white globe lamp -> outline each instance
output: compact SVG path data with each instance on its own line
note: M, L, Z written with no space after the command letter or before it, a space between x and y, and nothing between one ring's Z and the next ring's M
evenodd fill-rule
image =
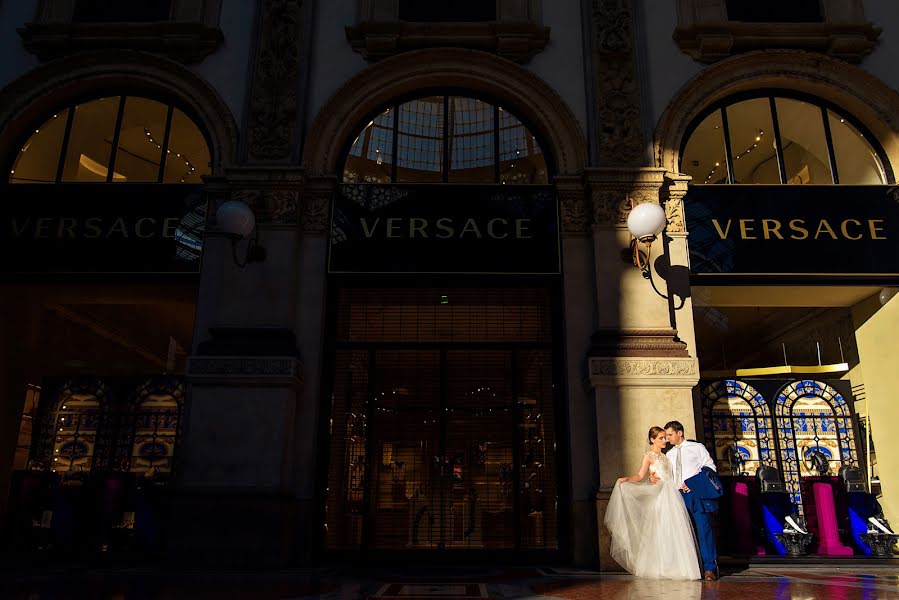
M220 229L230 237L241 239L247 238L253 231L255 227L255 216L251 208L245 203L239 200L229 200L220 205L216 213L216 218Z
M642 242L651 242L663 231L667 223L665 211L660 205L653 203L642 203L635 206L631 211L627 220L627 227L633 237Z

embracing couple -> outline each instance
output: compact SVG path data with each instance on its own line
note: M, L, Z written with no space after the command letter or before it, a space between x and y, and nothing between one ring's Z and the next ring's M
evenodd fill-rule
M634 575L647 578L688 580L703 579L712 581L717 579L717 557L712 528L711 516L721 495L721 484L715 471L716 467L706 448L701 443L685 440L683 424L672 420L663 427L652 427L648 433L649 450L644 456L638 474L618 479L611 495L604 522L611 533L611 555L621 566Z

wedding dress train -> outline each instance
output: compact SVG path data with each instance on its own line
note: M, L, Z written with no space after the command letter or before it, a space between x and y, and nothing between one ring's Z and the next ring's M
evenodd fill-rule
M639 577L657 579L693 580L700 579L698 552L692 522L680 493L675 486L671 465L664 455L650 451L650 472L656 474L661 480L657 484L643 483L624 483L616 484L611 495L605 518L605 524L611 534L611 556L627 571Z

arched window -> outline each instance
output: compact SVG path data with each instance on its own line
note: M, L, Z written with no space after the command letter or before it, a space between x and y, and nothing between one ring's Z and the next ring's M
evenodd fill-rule
M812 380L800 380L787 385L777 394L775 407L780 450L786 487L794 502L802 507L800 485L801 477L829 474L835 476L842 465L858 466L850 407L840 393L827 384Z
M201 176L209 174L210 152L205 136L190 117L172 104L137 96L114 96L92 100L63 107L34 128L33 133L23 143L11 164L9 183L106 182L202 183Z
M500 106L470 97L430 96L396 104L375 116L355 137L346 156L343 174L343 183L424 183L429 182L527 184L546 184L549 180L544 154L533 133L516 117Z
M893 175L877 141L849 116L819 100L789 95L785 92L731 99L715 106L697 119L685 137L681 150L681 171L692 177L694 184L831 184L876 185L892 183Z
M721 475L754 475L761 465L772 465L776 462L772 442L772 423L769 408L764 398L756 389L744 382L736 380L719 380L702 389L704 427L706 443L716 460Z

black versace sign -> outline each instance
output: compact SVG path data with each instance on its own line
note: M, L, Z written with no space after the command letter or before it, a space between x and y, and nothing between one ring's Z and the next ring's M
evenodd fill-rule
M0 271L7 273L198 273L199 269L206 215L206 200L200 185L124 184L10 184L2 186L3 210L0 250L6 258Z
M713 282L715 276L727 275L780 276L864 276L868 278L899 276L899 188L890 186L810 186L788 185L766 186L730 186L700 185L691 187L684 200L689 237L691 272L699 278Z
M557 204L553 189L548 186L494 186L452 185L434 186L348 184L340 187L332 219L329 271L336 273L512 273L548 274L560 272Z

